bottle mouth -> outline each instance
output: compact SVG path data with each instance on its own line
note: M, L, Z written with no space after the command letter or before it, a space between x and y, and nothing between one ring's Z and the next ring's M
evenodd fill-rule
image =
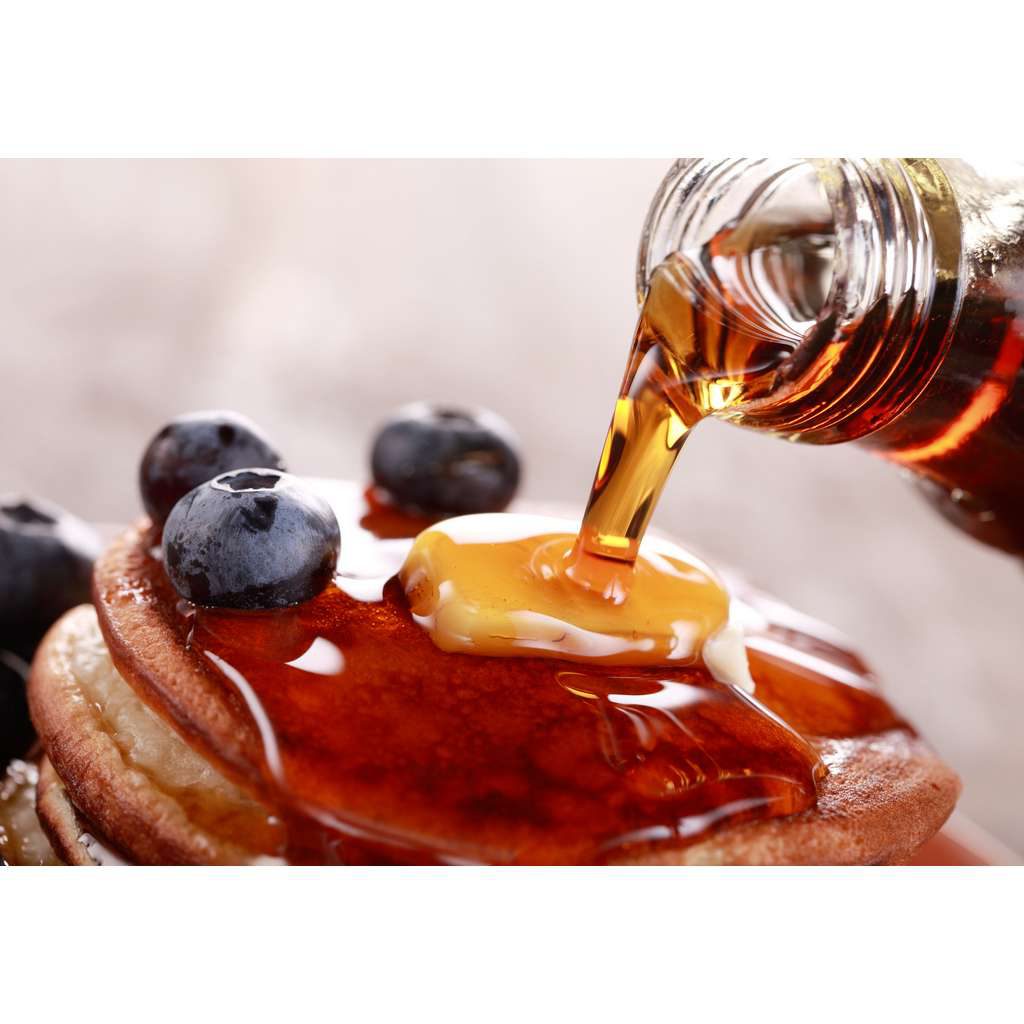
M825 186L811 161L755 159L715 160L678 160L663 182L652 204L641 241L637 285L642 300L652 273L671 254L686 256L690 273L700 276L694 288L737 317L745 331L773 342L776 351L794 350L824 314L833 287L836 240L835 220Z
M891 329L923 324L932 310L938 271L944 267L956 279L959 256L959 221L948 195L938 205L947 222L955 217L955 255L937 252L934 227L935 212L923 205L936 181L949 187L934 161L835 159L721 159L695 158L676 161L653 198L641 238L636 285L642 302L654 271L671 256L684 261L689 273L700 275L695 291L714 300L704 305L720 309L748 335L767 342L756 350L770 354L771 365L749 367L751 374L770 375L770 386L751 390L753 397L725 414L743 419L780 406L795 389L806 391L808 374L823 373L823 360L833 366L859 324L871 323L880 345Z

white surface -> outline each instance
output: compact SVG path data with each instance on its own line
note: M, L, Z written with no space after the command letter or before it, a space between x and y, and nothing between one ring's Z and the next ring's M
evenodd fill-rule
M527 497L583 503L596 462L635 317L632 268L640 224L666 162L200 162L0 163L0 332L4 389L0 409L0 488L31 488L89 518L118 521L136 514L135 463L150 434L174 413L211 406L236 407L263 424L299 473L362 476L373 425L394 405L421 398L482 403L507 417L523 438ZM756 582L854 636L884 679L893 698L966 780L962 808L1018 851L1024 850L1019 790L1024 777L1024 689L1020 613L1024 584L1021 566L960 536L924 506L893 469L853 448L802 448L714 423L701 426L682 457L654 521L716 561L735 564Z

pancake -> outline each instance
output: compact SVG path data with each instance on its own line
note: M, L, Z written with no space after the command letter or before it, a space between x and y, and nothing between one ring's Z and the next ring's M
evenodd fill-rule
M55 784L41 788L40 814L64 859L81 850L80 835L98 836L136 863L226 864L295 858L295 833L324 831L313 814L296 823L294 805L279 812L267 783L267 736L251 694L230 685L190 639L188 621L155 556L146 522L120 536L97 564L93 589L99 617L88 608L75 609L53 628L38 653L29 686L32 712L51 763ZM708 821L687 845L637 839L609 849L600 862L630 864L884 864L904 862L939 829L954 806L960 786L955 774L875 695L861 662L832 643L833 638L796 615L779 625L779 606L761 601L775 625L762 626L762 651L751 648L752 662L764 665L780 635L812 652L809 663L826 655L860 681L849 689L860 701L859 729L835 699L793 707L764 670L758 684L765 702L804 734L828 769L813 809L760 822ZM381 657L426 639L407 619L393 590L381 604L354 604L346 611L358 621L390 623L391 632L380 632ZM353 858L332 842L303 835L300 859L333 862ZM372 860L415 861L418 855L397 845ZM343 550L355 529L342 521ZM472 659L477 673L492 659ZM387 817L376 823L386 836ZM430 807L416 809L430 821Z

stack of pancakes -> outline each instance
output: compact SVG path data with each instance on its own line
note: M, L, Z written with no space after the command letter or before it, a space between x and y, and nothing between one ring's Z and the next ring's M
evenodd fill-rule
M30 708L42 745L36 806L40 823L60 859L69 864L117 863L206 865L279 863L288 857L287 826L277 808L264 803L264 751L259 722L241 692L231 695L210 685L208 672L182 632L178 603L151 554L152 536L145 523L121 535L95 566L94 606L73 608L49 631L34 660L29 689ZM618 858L619 863L721 864L878 864L906 862L940 828L955 804L960 785L954 773L909 729L897 728L855 737L812 737L812 742L828 769L815 809L794 816L719 828L688 846L630 852Z

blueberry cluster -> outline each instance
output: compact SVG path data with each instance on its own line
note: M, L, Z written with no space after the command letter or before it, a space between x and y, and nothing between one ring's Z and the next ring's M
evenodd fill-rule
M337 518L328 504L287 473L275 447L251 421L233 412L217 411L183 415L164 426L147 445L139 469L140 494L154 530L161 534L167 577L182 596L199 605L249 610L278 608L308 600L324 589L335 572L341 541ZM92 528L54 505L35 499L0 497L0 764L25 752L32 738L23 688L29 661L44 631L66 610L90 599L91 569L100 544ZM519 486L520 464L510 428L494 413L419 404L402 407L377 433L370 458L377 493L397 509L418 516L438 517L503 510Z

